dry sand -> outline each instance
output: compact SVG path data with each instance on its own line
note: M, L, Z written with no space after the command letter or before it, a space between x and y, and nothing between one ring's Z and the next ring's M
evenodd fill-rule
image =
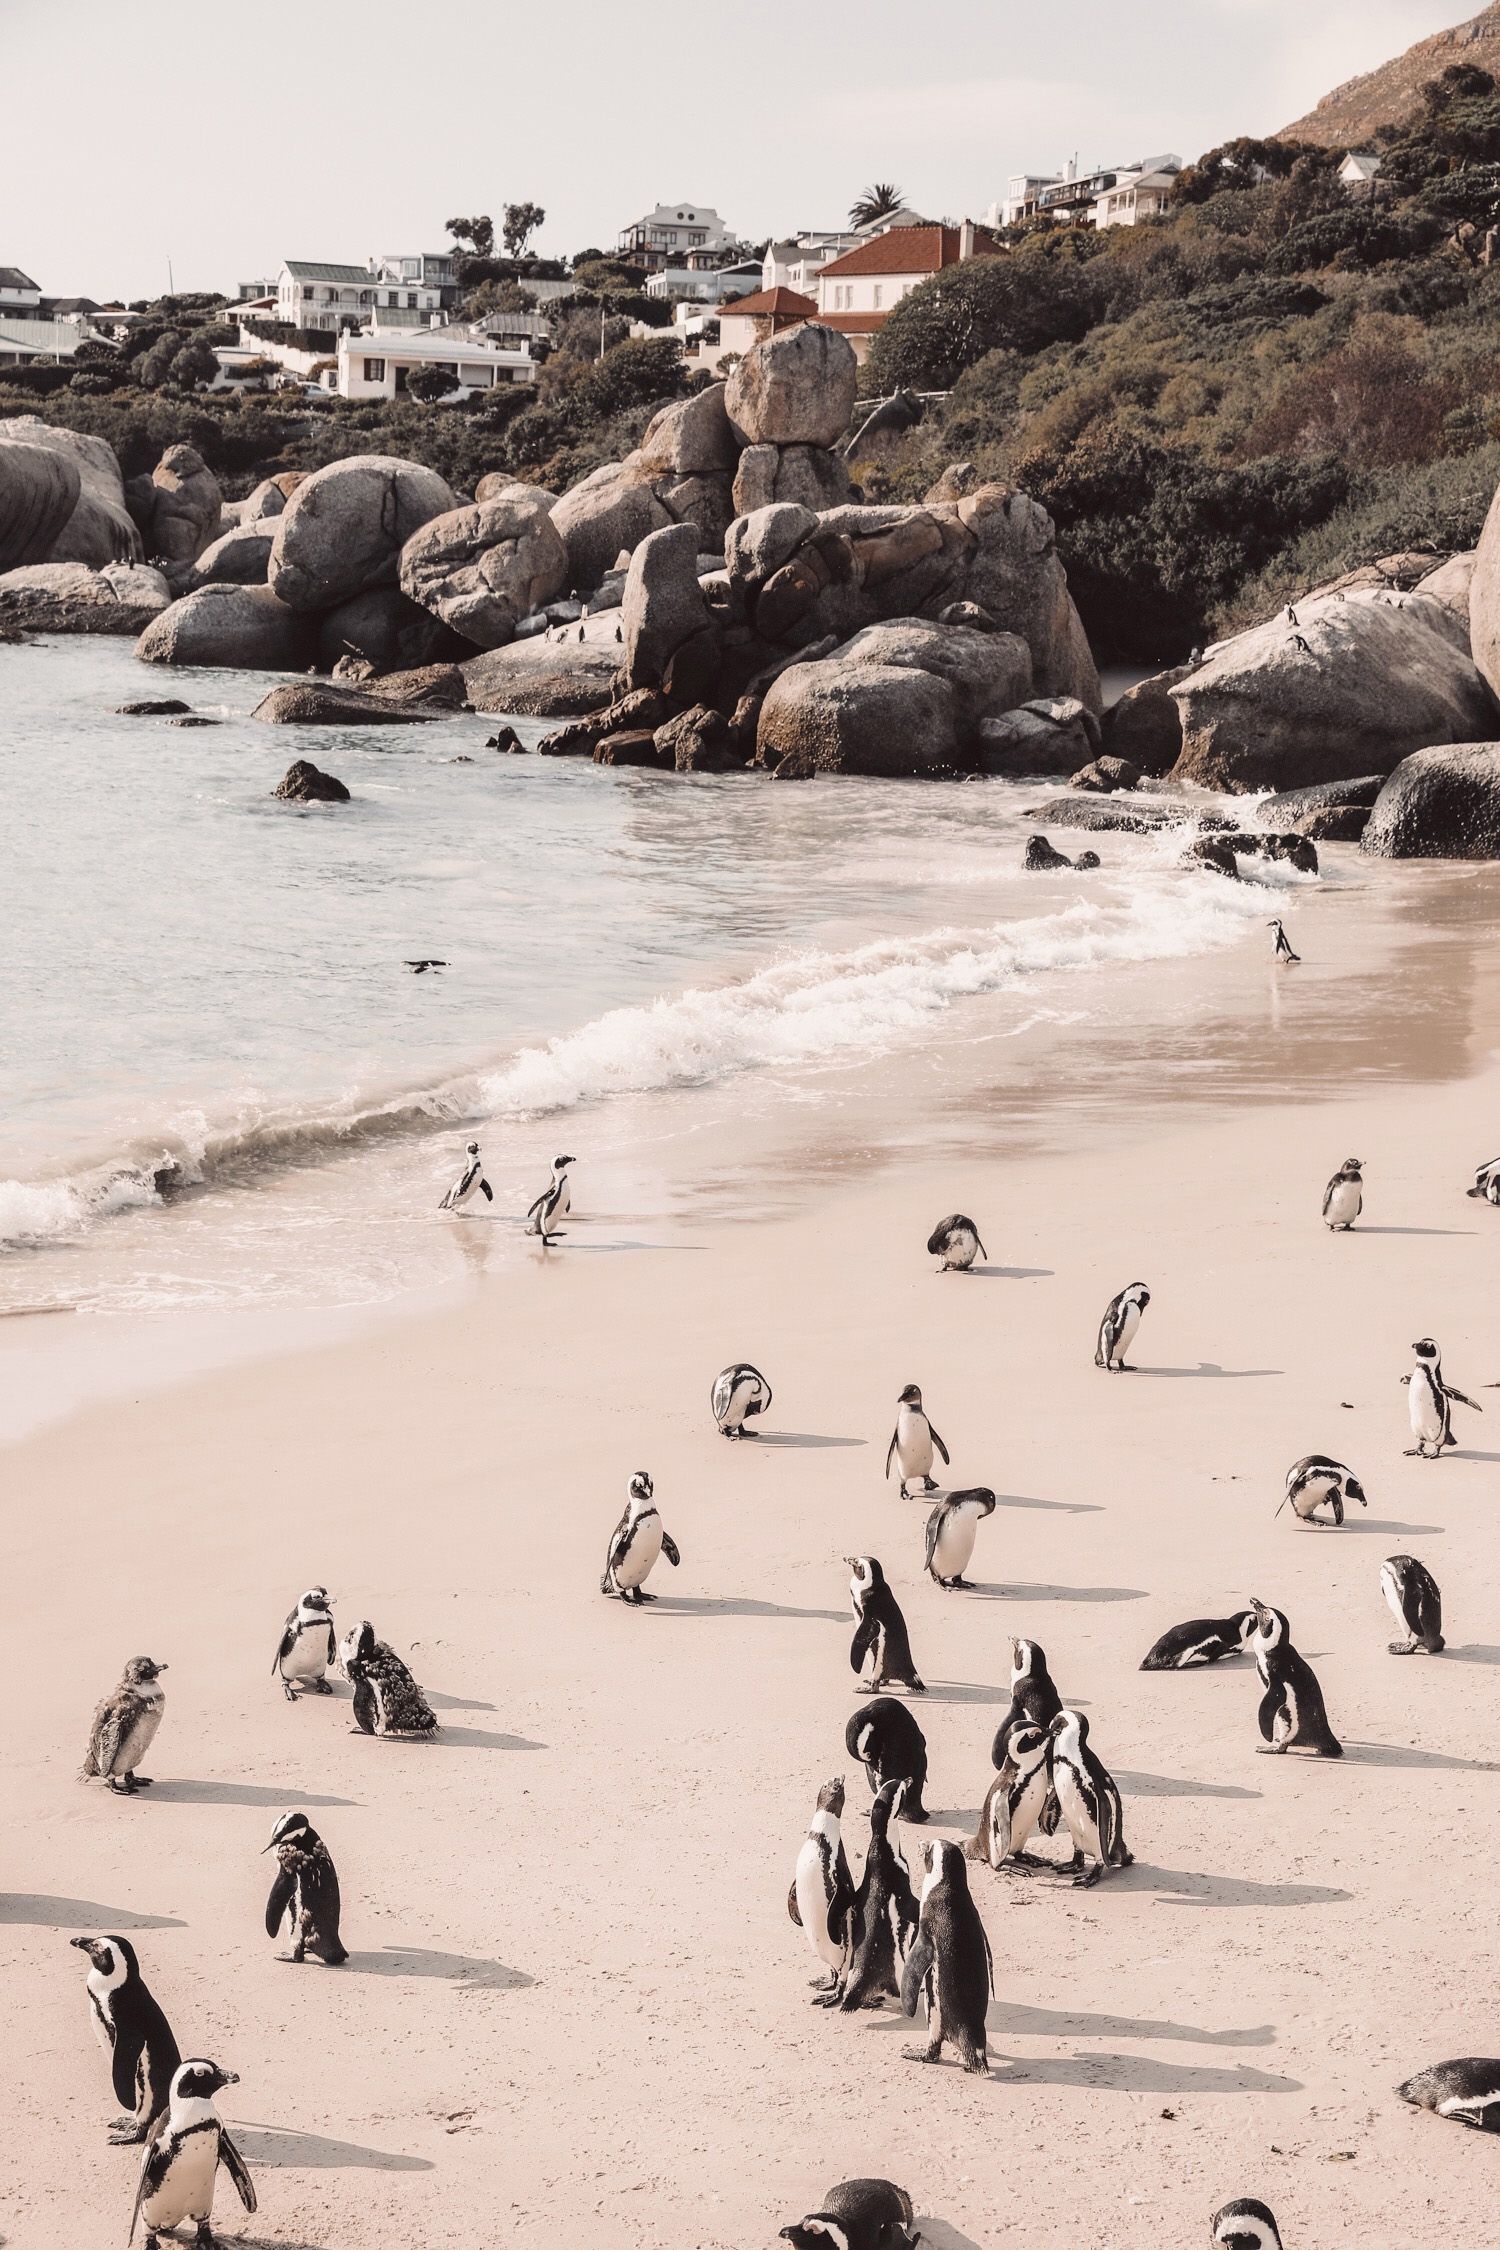
M470 2243L761 2246L839 2177L872 2170L906 2184L939 2250L1031 2239L1124 2250L1200 2245L1221 2200L1265 2196L1291 2249L1477 2241L1494 2194L1494 2146L1398 2104L1396 2081L1450 2054L1500 2052L1492 1854L1500 1808L1500 1400L1494 1288L1500 1215L1461 1193L1495 1138L1496 1075L1216 1111L1130 1104L1076 1152L825 1173L817 1197L757 1225L587 1217L562 1252L512 1261L441 1313L91 1407L4 1454L8 1574L2 2230L7 2245L123 2243L135 2160L104 2142L112 2102L68 1937L84 1928L131 1934L182 2043L241 2073L223 2105L261 2191L251 2222L222 2182L218 2218L229 2238L320 2250ZM798 1842L854 1707L843 1554L878 1553L904 1605L924 1677L933 1830L972 1830L1018 1631L1038 1639L1123 1790L1135 1867L1092 1890L974 1872L997 1968L988 2081L901 2060L915 2029L893 2012L834 2018L809 2006L810 1955L784 1904ZM1349 1751L1342 1765L1258 1758L1253 1667L1142 1676L1138 1660L1162 1628L1257 1594L1286 1609ZM282 1614L316 1581L410 1656L444 1723L435 1744L380 1743L351 1733L348 1698L287 1706L269 1672ZM915 1378L951 1450L954 1482L997 1489L964 1596L922 1577L923 1507L882 1480L895 1393ZM347 1969L281 1966L261 1927L272 1823L300 1804L328 1838L344 1884ZM150 1793L124 1802L76 1779L92 1704L138 1650L171 1663ZM684 1560L643 1613L600 1599L597 1576L630 1471L647 1465ZM1461 1416L1462 1453L1435 1465L1402 1458L1410 1339L1430 1330L1486 1416ZM1442 1584L1450 1649L1440 1661L1391 1659L1378 1563L1410 1549ZM1337 1534L1274 1516L1288 1463L1316 1449L1352 1463L1371 1506ZM712 1374L742 1355L766 1368L777 1396L761 1441L728 1447L707 1413ZM1153 1287L1133 1375L1107 1379L1091 1363L1101 1307L1133 1278ZM960 1206L980 1220L992 1266L938 1279L921 1247L938 1214ZM1334 1239L1318 1223L1323 1181L1351 1149L1367 1161L1367 1225ZM24 1324L0 1331L0 1382L22 1379ZM846 1836L857 1868L867 1792L852 1770Z

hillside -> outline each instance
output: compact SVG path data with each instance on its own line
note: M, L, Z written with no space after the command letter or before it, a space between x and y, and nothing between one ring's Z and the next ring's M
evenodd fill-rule
M1364 146L1381 124L1401 124L1415 112L1422 84L1456 63L1474 65L1494 73L1500 72L1500 0L1466 22L1424 39L1379 68L1348 81L1323 97L1309 114L1282 129L1276 138L1341 149Z

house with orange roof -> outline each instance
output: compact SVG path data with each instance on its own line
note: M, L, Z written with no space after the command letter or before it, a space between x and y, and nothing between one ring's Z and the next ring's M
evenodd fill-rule
M933 274L974 256L1003 254L1004 246L991 231L966 220L959 225L894 226L821 267L816 276L817 300L815 316L822 324L845 333L860 360L866 357L873 339L902 298Z

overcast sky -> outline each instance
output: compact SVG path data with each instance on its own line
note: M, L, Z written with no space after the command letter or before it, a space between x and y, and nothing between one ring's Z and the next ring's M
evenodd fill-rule
M368 254L445 247L445 219L531 198L549 213L538 247L554 255L601 243L661 199L713 204L745 238L839 223L864 182L891 178L931 216L981 213L1012 171L1123 161L1172 150L1189 159L1235 133L1267 134L1303 113L1323 91L1478 9L1472 0L1064 0L572 0L566 5L473 0L0 0L0 84L5 85L0 262L22 265L47 293L133 298L176 288L229 290L293 257L362 261Z

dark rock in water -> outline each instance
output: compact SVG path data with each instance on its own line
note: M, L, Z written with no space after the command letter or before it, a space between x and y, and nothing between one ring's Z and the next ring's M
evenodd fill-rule
M183 700L170 698L159 699L144 698L132 700L116 708L117 715L163 717L175 717L189 715L192 708Z
M660 764L680 772L719 772L742 767L748 762L745 752L722 713L701 703L671 719L656 730L654 738Z
M1104 755L1092 761L1072 776L1070 786L1090 792L1107 794L1119 791L1132 791L1138 788L1142 777L1140 769L1130 761L1113 755Z
M366 690L310 680L286 683L266 695L251 714L253 719L266 723L339 726L424 724L441 714L384 700Z
M1049 871L1073 868L1073 862L1065 855L1052 846L1044 835L1036 834L1030 838L1025 850L1023 865L1027 871Z
M621 651L614 643L551 642L539 636L466 660L464 667L470 706L476 711L569 719L597 712L615 700Z
M350 800L350 791L340 780L316 767L312 762L299 760L291 766L273 794L278 799L294 802L346 802Z
M180 728L211 727L219 725L221 721L213 717L188 711L181 715L169 717L167 724Z
M1234 851L1225 843L1217 839L1200 838L1190 844L1185 855L1185 863L1198 866L1234 880L1240 879L1240 872Z
M546 756L591 756L598 743L608 734L635 729L653 731L665 718L665 704L656 690L644 689L620 695L598 712L576 719L544 736L538 745L539 754Z
M608 766L656 767L660 764L653 733L645 729L630 729L606 735L595 745L592 762Z
M1384 784L1385 776L1371 776L1278 793L1262 801L1257 816L1276 830L1303 836L1314 842L1359 842L1374 804Z
M1092 871L1100 867L1101 862L1098 854L1091 850L1086 850L1078 855L1073 863L1075 871Z
M1361 840L1361 849L1374 857L1500 860L1500 743L1443 745L1422 749L1399 762L1380 792Z
M494 735L486 739L485 747L490 750L514 754L522 752L524 747L514 728L503 725Z
M1234 850L1273 859L1284 860L1303 872L1315 875L1320 871L1316 847L1308 838L1296 833L1269 833L1245 831L1236 834Z
M369 678L361 684L364 692L380 700L444 711L467 710L467 684L461 668L456 663L431 663L412 668L393 671Z
M1192 667L1187 664L1160 672L1128 689L1103 715L1103 739L1106 750L1112 755L1130 760L1145 774L1160 778L1171 770L1182 749L1182 717L1170 690L1189 677Z
M19 567L0 575L0 624L41 633L134 636L168 613L172 593L162 572L142 564L108 564L97 570L75 561L56 561Z

